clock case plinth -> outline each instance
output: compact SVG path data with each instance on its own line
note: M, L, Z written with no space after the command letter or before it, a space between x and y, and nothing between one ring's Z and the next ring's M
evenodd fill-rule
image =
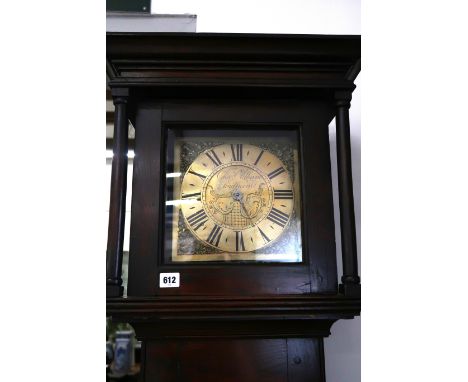
M329 335L331 326L336 320L353 318L360 312L360 290L357 261L352 184L348 111L355 80L360 68L360 36L231 35L221 34L156 34L107 34L107 66L108 82L116 107L107 262L107 314L117 321L131 322L143 344L141 380L184 381L204 380L309 381L325 381L323 338ZM165 264L162 252L163 225L165 128L172 123L190 127L201 123L244 126L296 126L300 131L303 203L302 208L304 261L299 264ZM136 130L128 293L128 297L122 298L121 269L125 208L128 118ZM336 117L343 276L339 286L337 278L328 125ZM159 272L181 271L181 288L160 289L157 284Z

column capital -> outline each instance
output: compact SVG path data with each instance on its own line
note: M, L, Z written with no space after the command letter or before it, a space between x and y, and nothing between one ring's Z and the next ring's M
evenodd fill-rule
M334 96L336 105L349 108L350 106L351 101L352 97L352 91L348 90L338 90L337 92L336 90Z
M113 101L114 105L121 104L126 104L129 96L129 89L127 88L112 88L111 90L111 94L113 98Z

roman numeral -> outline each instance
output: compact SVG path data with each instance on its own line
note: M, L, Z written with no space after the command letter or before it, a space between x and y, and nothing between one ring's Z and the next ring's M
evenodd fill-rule
M199 200L201 197L201 192L195 192L197 193L186 194L182 194L181 198L184 199L186 199L195 198Z
M207 239L207 240L211 245L218 246L223 230L220 226L216 225L215 225L209 235Z
M274 193L274 198L277 199L293 199L293 191L291 190L276 190L275 188Z
M257 165L261 158L264 152L263 149L258 156L255 162L254 161L254 165Z
M271 180L272 179L282 173L285 172L285 169L282 167L279 168L269 173L268 176Z
M271 241L265 233L258 227L258 229L260 233L264 239L267 243Z
M217 166L221 165L222 162L220 160L217 155L214 151L215 150L211 150L207 152L206 153L206 154L211 161Z
M268 219L273 222L281 226L282 227L284 227L288 221L289 217L288 215L277 209L273 207L270 213L267 218Z
M230 144L232 153L233 161L242 161L243 151L243 145L241 144L235 144L237 145Z
M245 251L245 248L243 239L243 235L242 231L236 231L236 250L237 252L241 250L241 251Z
M187 217L187 222L192 226L196 224L198 224L202 222L202 225L206 222L207 218L207 216L204 210L203 209ZM197 226L198 229L201 226Z
M199 177L203 180L207 177L203 175L191 170L189 170L188 173L195 175Z

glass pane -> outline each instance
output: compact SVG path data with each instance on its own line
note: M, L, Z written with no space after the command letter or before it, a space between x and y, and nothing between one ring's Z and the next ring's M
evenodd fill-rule
M167 132L165 233L165 262L226 261L288 262L302 262L300 206L301 204L298 141L297 129L290 128L253 130L243 129L194 129L172 126Z

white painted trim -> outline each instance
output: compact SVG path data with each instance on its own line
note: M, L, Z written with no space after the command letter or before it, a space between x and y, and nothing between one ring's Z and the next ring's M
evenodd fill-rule
M107 13L106 18L106 31L109 32L196 32L196 28L197 16L192 14L149 14L127 13Z

